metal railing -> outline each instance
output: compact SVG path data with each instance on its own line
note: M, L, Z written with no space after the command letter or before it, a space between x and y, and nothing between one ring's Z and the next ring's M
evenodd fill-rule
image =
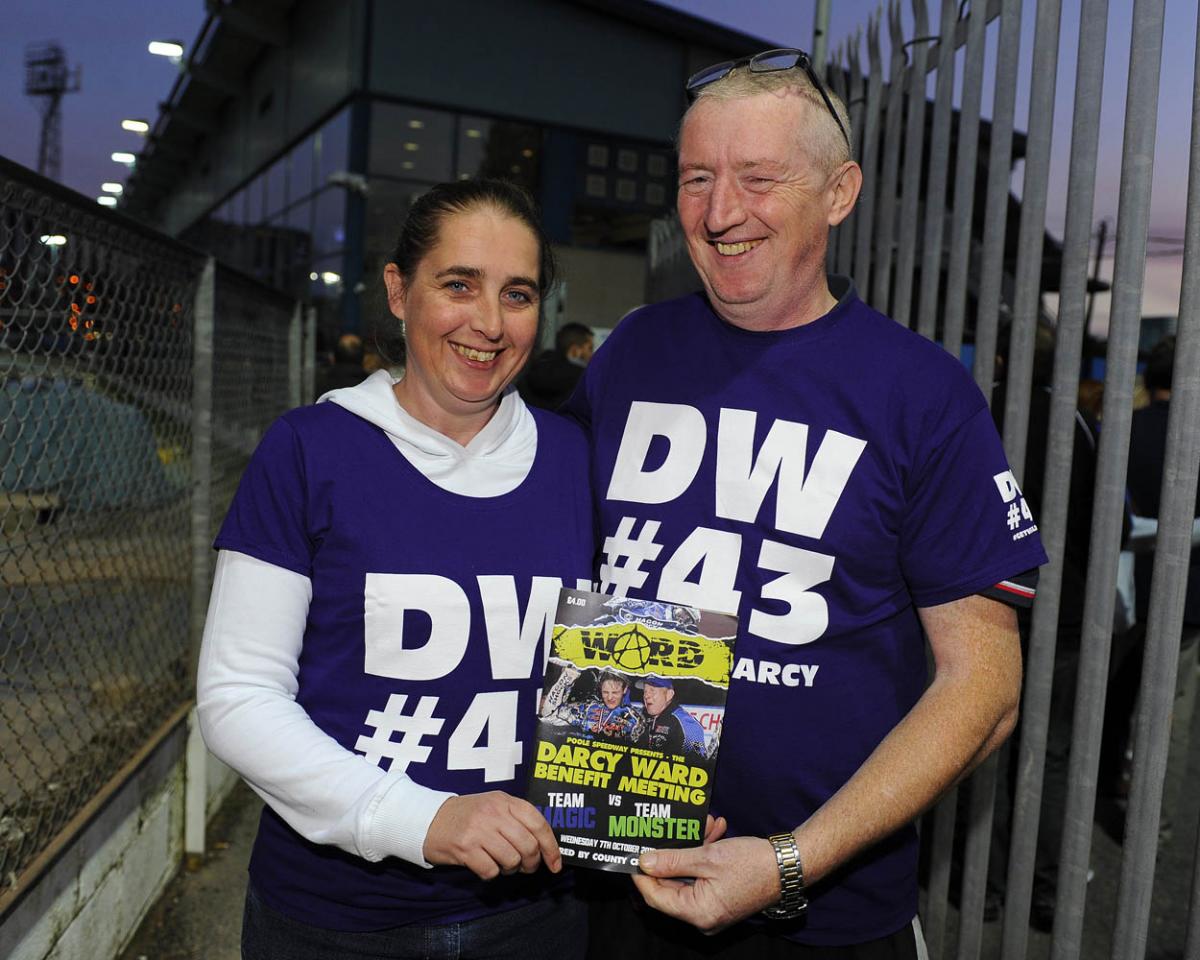
M176 721L193 695L194 655L209 591L212 537L250 453L270 420L311 394L311 369L302 363L302 310L291 301L213 263L195 251L112 213L8 161L0 160L0 908L4 914L88 818L135 757Z
M831 87L848 100L855 155L865 170L865 187L856 212L831 236L829 266L852 277L865 299L958 355L964 341L974 345L973 376L990 399L1001 322L1010 322L1004 378L1003 440L1017 478L1025 476L1038 325L1052 327L1056 336L1039 527L1051 562L1043 568L1029 632L1020 734L1013 743L1015 782L996 781L1001 757L982 766L964 787L964 798L946 797L922 825L929 842L922 916L931 957L977 957L1140 960L1146 955L1152 923L1190 912L1181 942L1155 943L1159 955L1200 958L1200 855L1185 851L1191 883L1175 883L1173 899L1153 898L1163 790L1176 685L1200 451L1200 57L1196 65L1183 274L1164 476L1123 840L1111 864L1120 884L1088 881L1099 854L1094 825L1126 500L1126 482L1153 170L1165 0L1133 0L1130 47L1112 52L1129 63L1114 279L1082 629L1052 934L1031 931L1030 917L1061 601L1078 390L1084 347L1108 10L1108 0L1081 0L1078 38L1060 38L1061 0L945 0L932 38L925 0L910 0L914 35L904 40L898 1L866 24L866 72L862 66L862 30L834 51L826 72ZM1067 151L1062 117L1053 124L1060 45L1076 51L1066 216L1061 246L1046 231L1052 150ZM686 249L676 223L662 221L651 247L650 292L677 291L687 282ZM985 922L989 860L1000 836L1009 836L1002 922ZM1028 130L1014 131L1015 94L1023 79L1030 93ZM1033 47L1022 78L1019 50L1023 15L1033 21ZM994 803L1011 804L1011 830L995 833ZM1057 315L1044 308L1046 283L1059 283ZM886 14L891 54L887 67L880 48L880 25ZM1023 159L1020 200L1011 195L1012 170ZM994 41L990 75L984 70L989 32ZM1195 837L1195 823L1176 825L1177 833ZM989 89L991 118L982 116ZM956 94L956 58L963 84Z

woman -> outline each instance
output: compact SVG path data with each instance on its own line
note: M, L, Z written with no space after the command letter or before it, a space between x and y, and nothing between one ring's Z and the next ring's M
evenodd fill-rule
M553 260L527 195L503 181L470 181L437 186L414 203L384 277L390 308L406 328L407 371L398 383L385 371L284 416L269 429L248 468L215 545L220 550L198 678L198 709L204 737L214 753L241 773L267 803L252 857L242 942L245 958L475 956L570 957L582 950L582 914L563 888L559 850L539 810L521 799L543 670L543 646L560 585L574 586L591 576L592 534L584 439L573 424L526 408L510 385L537 338L539 306L553 280Z

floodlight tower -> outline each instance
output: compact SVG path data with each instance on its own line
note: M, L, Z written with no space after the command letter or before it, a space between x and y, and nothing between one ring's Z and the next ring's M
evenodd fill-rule
M78 65L73 72L68 69L64 50L57 41L28 45L25 56L26 78L25 93L36 99L43 118L38 153L38 173L53 179L59 179L61 171L61 100L63 95L80 90L80 69Z

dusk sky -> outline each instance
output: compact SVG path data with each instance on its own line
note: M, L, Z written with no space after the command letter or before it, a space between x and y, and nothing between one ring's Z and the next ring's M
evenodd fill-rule
M150 39L179 39L190 45L205 17L203 0L111 0L105 3L59 0L6 0L0 50L0 154L28 166L35 166L40 119L32 101L24 95L23 53L28 43L54 39L64 44L70 64L82 64L82 92L66 96L63 107L63 183L95 198L104 179L121 179L123 168L108 158L113 150L137 151L140 138L119 128L123 117L154 119L174 80L175 66L145 52ZM1166 0L1166 20L1151 230L1155 236L1183 236L1197 9L1196 0ZM1111 0L1100 162L1095 218L1116 218L1132 0ZM785 45L811 49L814 0L667 0L667 4L763 38L764 46ZM1049 230L1060 235L1065 203L1075 52L1080 0L1063 0ZM1146 313L1173 313L1177 310L1180 259L1152 258L1147 275ZM867 0L835 0L829 37L834 47L854 32L879 5ZM1025 127L1035 0L1025 0L1017 127ZM984 75L993 74L996 24L992 24ZM936 31L939 0L929 0L931 31ZM906 36L912 36L909 0L903 3ZM990 82L985 92L984 115L990 115Z

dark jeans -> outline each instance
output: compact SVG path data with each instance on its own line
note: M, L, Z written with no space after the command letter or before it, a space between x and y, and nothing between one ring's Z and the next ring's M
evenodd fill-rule
M415 924L378 931L362 932L333 931L305 924L285 916L264 904L250 885L247 891L241 943L243 960L473 960L583 960L587 941L586 914L583 904L570 893L505 912L458 923L422 925Z
M714 936L704 936L688 925L634 902L629 892L614 884L603 887L585 883L582 893L590 902L589 930L590 940L588 957L592 960L612 960L616 958L635 958L639 960L786 960L928 960L925 943L916 926L909 924L890 936L858 944L842 946L816 946L797 943L780 935L789 924L741 924Z

